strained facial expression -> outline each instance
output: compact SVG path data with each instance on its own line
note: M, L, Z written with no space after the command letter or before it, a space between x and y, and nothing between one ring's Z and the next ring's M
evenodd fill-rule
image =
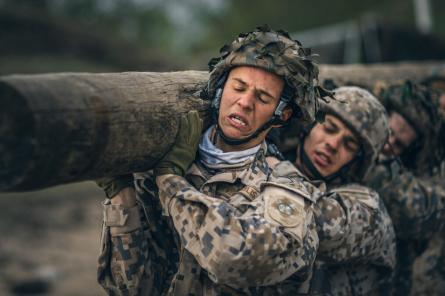
M390 129L390 135L387 142L384 147L382 151L384 155L389 156L399 156L416 140L418 136L415 130L403 116L396 112L391 112L389 116L388 121Z
M242 139L247 137L252 134L266 123L272 116L278 104L284 83L283 79L276 75L259 68L244 66L240 66L231 70L225 83L221 100L218 122L220 127L225 135L234 139ZM264 140L265 135L254 139L249 146L254 146L260 143Z
M312 129L309 134L305 139L303 147L307 155L315 167L322 176L325 177L335 173L352 160L359 151L360 147L358 139L355 135L340 119L333 115L326 115L324 123L317 123Z

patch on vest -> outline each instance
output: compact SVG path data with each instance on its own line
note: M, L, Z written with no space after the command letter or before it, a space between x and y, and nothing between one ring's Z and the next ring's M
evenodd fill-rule
M302 224L305 219L304 202L302 198L291 193L283 189L279 188L271 188L269 187L265 193L265 199L266 207L265 211L266 217L270 217L274 221L285 227L293 228L298 226Z

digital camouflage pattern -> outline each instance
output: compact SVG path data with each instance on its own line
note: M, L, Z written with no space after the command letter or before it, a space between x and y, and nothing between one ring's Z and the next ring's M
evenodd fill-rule
M315 203L315 217L320 243L319 251L316 259L313 278L311 282L311 293L323 295L384 295L386 286L390 283L395 264L395 235L391 220L384 204L376 192L367 187L352 182L351 180L361 181L364 174L369 170L388 136L388 124L385 109L374 96L365 90L357 87L341 87L334 90L337 99L328 103L321 103L321 110L338 118L357 136L361 145L363 161L357 166L351 166L346 174L349 178L339 177L327 183L317 180L311 180L324 195Z
M149 173L146 174L136 174L134 183L138 198L137 202L138 214L133 211L131 215L140 221L138 228L131 230L127 229L111 234L111 227L103 223L102 250L99 258L98 281L109 295L161 295L165 294L177 269L179 254L177 246L177 239L168 219L162 215L162 209L156 196L157 189L153 181L153 176ZM105 209L109 203L108 198L103 205Z
M369 169L374 163L378 155L389 135L389 129L387 119L387 114L384 108L377 98L365 89L353 86L345 86L333 90L337 99L329 102L321 102L321 110L326 113L335 115L343 121L348 127L354 133L359 137L363 152L362 161L358 167L350 171L348 175L350 180L355 181L361 181Z
M445 228L444 228L431 239L426 249L414 262L413 275L413 285L411 295L442 295L445 290Z
M327 96L333 95L317 85L318 81L318 66L312 59L311 50L307 48L303 48L298 40L292 40L288 33L284 31L274 31L267 27L261 27L252 32L240 34L230 45L223 46L220 50L220 56L209 61L209 65L210 75L207 90L207 97L213 99L220 80L223 76L236 66L249 66L258 67L282 77L287 84L292 88L294 104L298 107L298 112L294 112L294 115L298 115L301 123L311 124L315 119L319 104L318 99Z
M433 180L430 176L418 177L408 170L402 170L394 160L387 163L381 163L374 168L368 177L370 185L378 191L388 209L396 231L398 248L397 268L394 285L394 295L408 295L412 289L427 289L424 285L429 282L424 280L420 283L416 283L413 278L413 272L417 272L419 278L427 275L420 275L421 270L428 270L427 266L436 266L441 259L437 257L433 261L433 256L421 253L443 254L434 250L436 243L429 242L444 239L439 230L445 226L445 185ZM413 265L416 260L425 262L419 263L422 268L413 269ZM445 274L442 274L442 281L445 281ZM435 270L432 267L428 269Z
M318 247L318 238L313 213L313 205L319 191L301 179L294 166L288 162L282 162L271 170L265 162L266 147L264 143L255 158L239 165L206 167L199 161L194 163L184 178L174 175L166 175L163 188L157 198L150 178L136 178L137 191L140 206L143 210L142 229L115 237L106 234L103 244L104 248L100 261L99 276L101 284L109 291L119 291L114 295L135 295L139 293L182 295L275 295L301 292L305 287L304 283L311 274ZM161 210L166 216L160 216Z
M399 113L413 126L420 137L418 142L401 156L402 166L394 159L383 157L366 178L367 184L379 192L387 207L396 229L398 261L394 284L394 295L408 295L413 288L424 289L419 284L413 283L413 265L416 259L424 250L428 250L431 238L438 236L438 232L445 222L444 201L445 194L443 181L439 177L441 173L440 164L444 159L444 149L442 120L438 112L436 97L430 90L407 81L401 84L393 85L382 91L382 99L389 112L394 111ZM422 265L435 265L429 256L429 262ZM432 181L437 177L438 181Z
M325 184L321 183L319 188L324 194L317 202L315 206L315 217L320 243L319 250L315 264L314 276L311 286L312 291L317 291L334 295L381 295L383 287L389 284L395 264L396 255L395 234L391 220L383 203L376 192L366 187L354 183L338 185L327 189ZM323 282L319 277L325 278Z
M387 207L394 224L398 238L423 240L429 238L440 229L441 225L445 222L445 210L444 206L445 198L445 187L438 182L433 182L431 178L425 177L417 177L411 172L407 170L402 170L398 164L394 161L379 163L368 177L370 186L374 187L379 192Z

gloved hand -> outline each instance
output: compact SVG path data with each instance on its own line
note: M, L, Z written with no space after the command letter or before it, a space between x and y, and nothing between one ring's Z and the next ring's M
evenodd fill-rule
M120 192L123 189L129 187L133 187L134 185L133 180L134 182L133 176L132 174L129 174L125 175L121 175L117 176L100 178L101 179L95 180L95 181L98 186L103 189L107 197L110 199Z
M197 111L191 111L181 117L179 129L174 143L171 149L157 165L154 170L154 175L157 176L168 174L174 174L184 176L186 171L194 160L198 147L201 135L203 122L202 122Z

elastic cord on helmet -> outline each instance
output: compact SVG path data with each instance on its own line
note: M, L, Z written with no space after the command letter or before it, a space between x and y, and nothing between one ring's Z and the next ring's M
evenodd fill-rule
M285 82L282 93L281 92L280 100L277 106L271 119L258 129L250 135L242 139L236 139L226 136L220 127L218 121L220 105L223 92L223 88L228 76L228 72L222 74L218 81L217 80L215 95L212 104L213 112L216 125L216 131L219 137L227 144L235 146L244 144L259 136L262 132L266 130L273 125L282 124L286 123L281 119L284 109L289 105L293 98L293 90L288 83Z

